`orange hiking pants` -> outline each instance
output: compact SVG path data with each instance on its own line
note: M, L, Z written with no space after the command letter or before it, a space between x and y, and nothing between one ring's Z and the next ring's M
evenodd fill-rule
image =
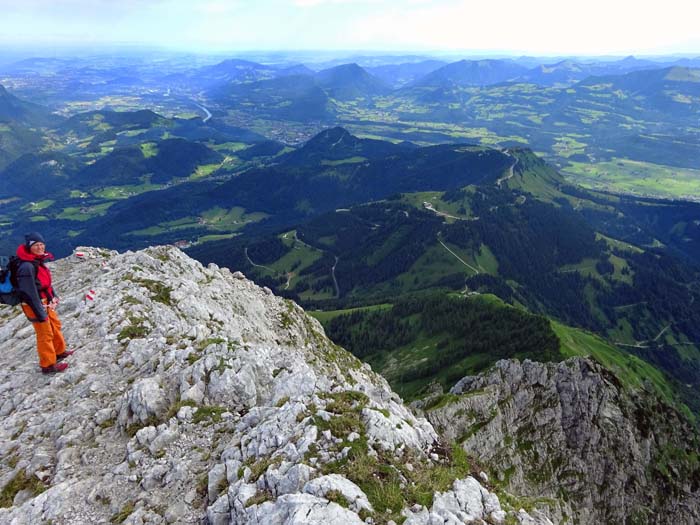
M48 318L45 322L31 322L36 332L37 350L39 358L39 363L41 367L48 367L56 363L56 356L62 354L66 348L66 344L61 330L62 326L60 321L55 311L51 309L47 310ZM30 306L22 304L23 312L29 317L35 317L34 312Z

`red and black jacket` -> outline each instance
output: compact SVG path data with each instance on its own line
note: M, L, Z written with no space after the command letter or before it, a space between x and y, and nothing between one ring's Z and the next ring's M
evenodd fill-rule
M45 253L39 256L34 255L27 249L25 245L20 245L17 249L16 255L22 261L18 267L16 276L17 282L17 286L22 295L23 302L29 305L35 314L34 318L29 319L34 322L40 322L45 321L48 316L46 310L42 304L42 300L49 302L54 298L55 294L52 285L51 273L44 263L54 258L50 253Z

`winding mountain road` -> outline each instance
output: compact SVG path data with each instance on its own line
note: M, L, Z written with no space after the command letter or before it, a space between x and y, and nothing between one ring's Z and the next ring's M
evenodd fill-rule
M253 262L250 258L248 254L248 249L246 246L244 249L244 253L247 260L252 266L266 269L267 270L274 272L275 274L278 273L274 269L267 266L257 264Z
M514 169L520 159L514 157L508 150L504 150L504 154L514 159L514 163L510 166L508 175L504 177L500 178L496 181L496 184L500 189L503 182L513 178L514 174Z
M620 346L636 348L650 348L649 343L656 343L658 347L658 341L665 331L669 329L673 325L669 324L661 330L657 336L651 339L644 341L637 341L633 344L619 342L617 341L613 341L615 345ZM674 346L691 345L695 343L674 343L669 346Z

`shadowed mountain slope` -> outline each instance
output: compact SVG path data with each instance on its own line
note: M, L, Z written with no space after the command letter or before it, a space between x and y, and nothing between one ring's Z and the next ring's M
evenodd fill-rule
M6 122L19 124L31 127L52 125L62 121L61 117L52 114L48 108L22 100L9 93L1 84L0 87L0 123Z

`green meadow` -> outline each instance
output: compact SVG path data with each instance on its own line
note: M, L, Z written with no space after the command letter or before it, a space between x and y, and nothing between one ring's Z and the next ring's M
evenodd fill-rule
M260 212L246 213L245 209L238 207L227 209L219 207L215 207L201 213L201 216L190 216L171 221L162 222L156 225L130 232L130 235L147 236L153 236L177 230L199 229L211 232L219 232L229 234L238 230L250 222L257 222L267 217L267 214ZM205 236L201 236L200 242L204 242Z
M26 211L35 212L43 210L49 207L55 203L55 200L48 199L37 202L32 202L22 207L22 209Z
M700 200L700 169L679 168L626 159L616 158L607 162L592 163L572 162L561 170L564 175L583 187L594 189L645 196L653 196L676 199Z
M245 209L241 207L235 207L228 209L222 208L217 206L202 213L201 218L202 223L209 229L228 231L230 230L234 231L239 229L249 222L258 222L269 216L267 214L260 212L247 213Z
M114 205L114 201L94 205L79 207L66 207L56 218L61 219L84 222L105 214L110 206Z
M190 181L198 180L207 177L213 173L222 166L219 164L208 164L206 165L202 165L198 166L193 174L189 178Z
M386 303L383 304L338 310L330 310L326 311L316 310L308 311L307 313L322 323L326 323L336 317L352 313L358 311L379 311L389 309L393 305Z
M157 190L162 188L162 185L152 184L148 182L144 182L143 184L135 185L109 186L93 192L93 196L110 200L121 199L125 199L145 192Z
M140 147L144 158L148 158L153 157L157 155L159 150L157 144L152 142L141 143Z

